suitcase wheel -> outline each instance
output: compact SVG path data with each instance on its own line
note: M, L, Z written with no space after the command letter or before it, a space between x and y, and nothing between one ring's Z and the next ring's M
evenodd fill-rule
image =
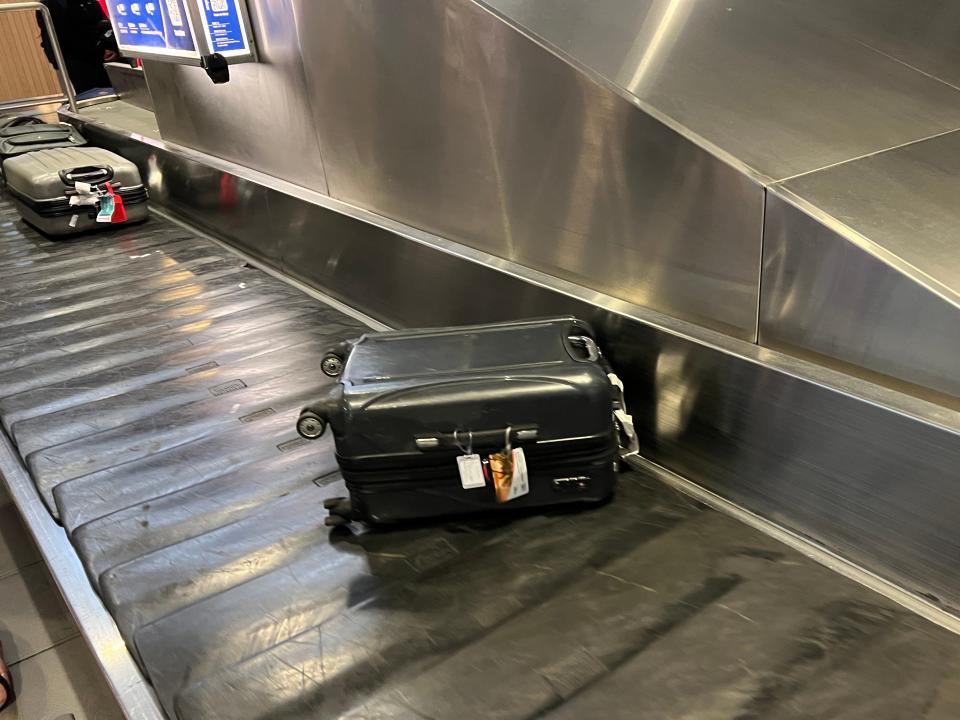
M321 369L324 374L332 378L338 377L342 372L344 365L344 359L340 355L331 352L325 355L321 363Z
M328 510L330 516L326 520L336 519L348 522L353 518L352 504L349 498L343 497L333 497L325 500L323 504L325 509ZM337 525L343 523L333 523Z
M323 506L326 510L330 511L335 509L338 505L348 499L344 497L334 497L332 498L328 498L323 501Z
M321 437L324 433L326 429L326 421L316 413L305 409L300 415L297 422L297 430L299 435L304 438L312 440Z
M337 527L345 525L349 523L349 519L342 517L332 515L324 518L324 525L330 527Z

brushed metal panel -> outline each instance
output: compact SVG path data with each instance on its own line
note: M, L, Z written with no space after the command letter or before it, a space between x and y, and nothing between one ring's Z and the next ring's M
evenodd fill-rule
M960 221L960 132L955 132L788 181L781 187L798 196L889 253L893 262L899 261L906 270L913 269L941 292L953 295L954 303L960 298L960 238L957 231Z
M906 273L884 259L882 248L851 235L844 227L822 223L787 200L772 193L768 196L760 322L760 344L793 352L817 354L819 361L840 360L852 373L861 368L960 398L960 305L944 297L915 273Z
M781 179L848 159L960 127L960 95L953 89L895 60L875 52L838 30L821 8L825 4L857 7L849 13L855 23L868 24L875 5L890 6L894 0L847 2L790 0L485 0L481 0L576 63L589 68L601 78L772 179ZM900 2L901 13L924 14L913 4ZM955 33L951 44L939 46L952 52L955 46Z
M146 110L155 112L153 101L148 88L143 68L133 67L121 62L105 63L105 68L110 79L112 87L120 99Z
M759 340L766 345L813 352L960 398L960 245L956 232L960 219L956 201L960 188L960 134L953 133L791 180L768 192Z
M190 147L276 175L289 181L326 192L326 182L316 133L312 120L298 41L298 28L293 16L293 0L258 0L250 3L251 17L261 62L230 65L231 81L223 85L214 85L201 68L144 60L144 69L151 94L156 102L157 120L163 139Z
M919 2L905 2L898 0L805 0L792 6L802 8L806 14L814 14L836 32L854 38L879 52L884 53L956 87L960 87L960 57L957 52L957 29L960 25L960 6L952 0L923 0Z
M373 0L365 3L299 1L297 9L300 36L308 87L321 140L330 193L334 197L524 265L592 287L596 290L748 339L755 338L763 191L759 184L549 53L474 3L455 0Z

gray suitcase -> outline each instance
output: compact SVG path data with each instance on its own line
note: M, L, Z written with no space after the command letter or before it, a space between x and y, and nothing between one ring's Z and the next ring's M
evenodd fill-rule
M71 235L87 231L116 227L117 223L97 223L98 205L71 206L70 197L77 195L76 182L84 182L104 191L108 181L116 194L122 197L128 223L143 221L147 216L147 191L142 182L138 168L131 162L105 149L88 147L45 150L28 153L5 160L4 167L8 190L18 210L27 222L49 235Z

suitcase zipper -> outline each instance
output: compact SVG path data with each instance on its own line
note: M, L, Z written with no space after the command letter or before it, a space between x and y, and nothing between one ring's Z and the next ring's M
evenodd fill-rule
M338 462L341 466L341 473L348 487L354 486L358 488L385 487L401 488L408 483L415 483L418 487L426 485L458 484L456 454L445 456L443 464L400 464L369 470L350 468L351 462L337 455ZM533 449L528 447L527 464L531 475L542 475L557 469L561 471L568 466L587 465L607 459L614 462L620 449L616 443L608 442L601 448L594 447L561 453L545 452L528 452ZM418 459L422 456L408 456Z
M70 192L61 197L44 200L35 200L14 188L8 186L11 195L42 217L57 217L75 214L84 208L69 206L69 196L75 193ZM117 192L123 199L125 205L134 205L148 200L148 190L143 185L133 188L121 189Z

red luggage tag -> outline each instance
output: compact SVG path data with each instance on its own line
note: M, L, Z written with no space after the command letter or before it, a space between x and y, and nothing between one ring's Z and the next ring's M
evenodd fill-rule
M124 206L123 198L113 190L112 185L109 181L106 185L108 192L113 198L113 211L110 222L113 223L121 223L126 222L128 218Z

